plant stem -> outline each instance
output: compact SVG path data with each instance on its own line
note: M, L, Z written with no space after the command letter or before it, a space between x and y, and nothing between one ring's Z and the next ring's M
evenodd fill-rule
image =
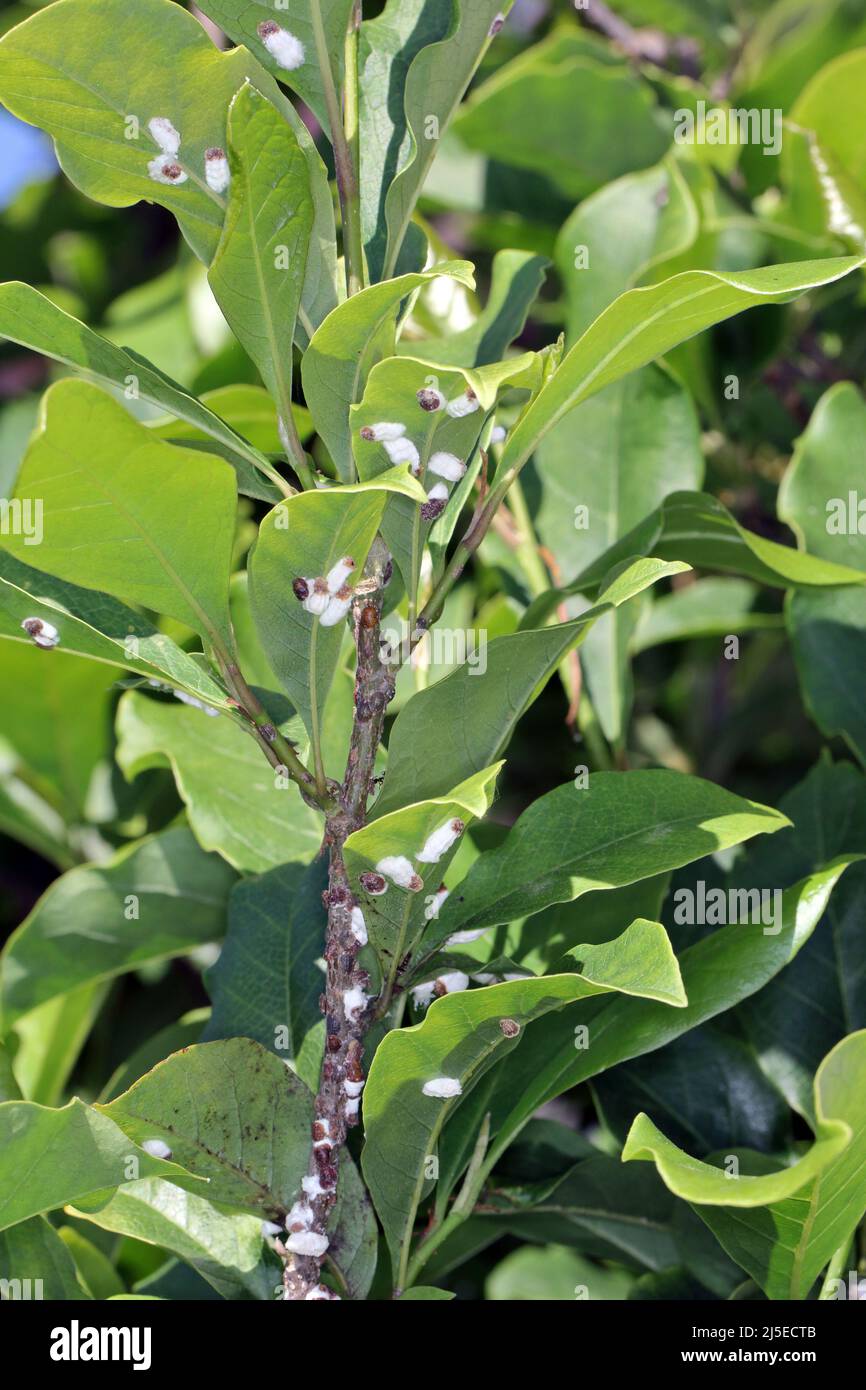
M297 754L293 746L280 732L257 697L246 682L235 660L224 650L217 648L216 653L219 666L229 692L248 722L249 730L273 768L283 770L298 785L307 800L313 802L327 812L331 804L331 798L327 791L320 793L313 778Z
M279 418L279 433L289 461L304 489L309 490L316 487L314 475L307 461L307 457L298 434L290 400Z
M343 233L348 295L352 295L365 286L364 258L360 203L360 131L358 51L362 14L362 0L355 0L348 27L345 45L345 67L343 117L348 161L351 169L351 182L347 185L343 208Z
M818 1297L818 1301L829 1301L836 1299L836 1292L832 1285L843 1278L852 1252L853 1237L836 1250L827 1268Z
M318 61L320 69L334 155L335 173L341 209L343 230L343 245L347 292L351 296L365 285L360 215L360 190L357 127L358 93L357 49L361 16L360 3L355 3L350 17L345 46L346 68L345 82L347 119L356 122L351 131L354 149L350 148L333 74L322 17L320 0L313 0L310 10Z
M312 1216L305 1229L325 1237L337 1192L340 1152L357 1117L346 1113L347 1081L352 1088L363 1082L363 1040L373 1018L373 1000L357 1005L357 991L366 991L370 978L356 963L361 946L352 931L352 913L355 906L343 857L343 847L349 835L364 824L387 707L394 694L394 679L380 659L380 626L383 596L391 561L384 544L377 538L369 554L363 578L357 587L353 613L357 661L352 734L343 783L339 790L338 803L327 816L325 840L329 848L329 885L324 898L328 913L325 945L326 987L319 1003L326 1017L326 1046L316 1098L313 1141L308 1173L320 1190L307 1195ZM284 1250L285 1266L283 1282L286 1300L303 1301L320 1283L323 1257L295 1254Z

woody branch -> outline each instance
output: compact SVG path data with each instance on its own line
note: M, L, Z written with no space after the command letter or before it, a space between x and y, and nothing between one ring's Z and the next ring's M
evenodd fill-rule
M377 538L355 593L353 620L357 659L352 737L343 783L333 789L338 807L327 816L325 842L329 852L329 882L323 897L327 912L325 955L327 969L326 988L320 1002L326 1021L326 1043L315 1106L310 1163L302 1184L303 1194L289 1213L286 1238L280 1247L285 1259L284 1298L294 1301L335 1297L321 1282L321 1268L328 1252L328 1223L336 1199L340 1157L349 1129L357 1123L364 1078L362 1066L364 1037L372 1019L372 1001L366 992L370 977L358 966L358 954L368 938L363 914L351 894L342 849L348 836L364 824L387 707L394 694L393 676L380 659L380 631L383 592L390 576L391 560L383 543Z

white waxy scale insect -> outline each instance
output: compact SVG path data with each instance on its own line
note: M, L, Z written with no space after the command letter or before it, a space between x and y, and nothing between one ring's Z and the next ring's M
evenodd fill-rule
M443 451L437 451L431 457L428 464L428 471L452 483L460 480L466 474L466 465L453 454Z
M348 1079L344 1079L343 1086L344 1091L348 1097L353 1098L359 1097L365 1085L364 1081L352 1081Z
M331 596L325 609L320 618L321 626L326 627L335 626L345 618L351 606L352 600L352 591L348 586L344 586L335 595Z
M355 986L343 992L343 1009L348 1022L356 1023L368 1004L368 996L360 986Z
M396 465L407 462L413 471L420 469L420 456L417 446L408 438L402 437L395 440L387 440L383 442L383 446L392 463Z
M261 1232L263 1237L270 1238L278 1236L282 1234L284 1228L277 1223L265 1220L261 1224Z
M362 946L368 945L368 933L364 916L362 910L357 906L352 909L351 916L351 932L356 941Z
M160 154L148 163L148 171L150 176L155 182L170 186L179 186L187 181L188 175L177 162L173 160L171 156Z
M416 857L418 862L434 864L438 862L447 851L451 849L465 829L465 823L459 819L452 819L436 829L427 839L422 849Z
M292 1253L320 1258L327 1251L329 1244L328 1238L324 1235L311 1231L306 1230L290 1234L284 1242L286 1250Z
M378 873L390 879L397 886L413 891L418 891L423 885L421 880L415 872L410 860L404 856L386 856L376 864L376 869Z
M450 946L469 943L479 939L485 935L489 928L476 929L456 932L446 940L446 946Z
M148 123L148 128L154 140L164 154L171 155L177 155L180 148L181 136L168 117L153 117Z
M449 892L446 888L442 887L436 893L432 895L425 910L425 920L432 921L437 919L442 906L449 896Z
M52 624L38 617L30 617L23 620L20 626L29 635L36 646L45 649L50 649L58 645L60 639L58 629Z
M387 441L395 441L406 434L406 425L398 422L381 422L374 425L363 427L360 433L366 441L383 443Z
M168 1145L161 1139L148 1139L142 1142L141 1147L150 1155L155 1158L166 1160L171 1158L172 1152Z
M422 1088L422 1093L426 1096L444 1099L449 1099L462 1094L462 1084L458 1078L441 1077L425 1082Z
M481 406L475 393L469 389L449 403L446 408L448 415L454 418L463 418L477 411Z
M450 495L448 487L445 482L438 482L428 491L428 500L433 502L440 501L447 501Z
M305 49L303 43L295 36L273 21L263 21L258 27L258 33L265 47L279 67L289 71L298 69L305 62Z
M352 557L346 556L339 560L329 571L325 580L329 593L334 595L344 586L355 568L355 562Z
M224 150L219 147L211 147L205 151L205 177L207 185L215 192L221 194L225 192L230 182L230 172L228 160Z
M304 609L315 616L322 616L327 609L331 600L331 595L328 589L327 582L322 578L305 580L309 590L307 598L303 602Z

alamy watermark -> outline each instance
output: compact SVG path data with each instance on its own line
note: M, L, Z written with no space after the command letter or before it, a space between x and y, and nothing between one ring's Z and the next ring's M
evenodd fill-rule
M697 110L678 108L674 114L674 137L677 144L698 145L762 145L764 155L777 155L781 152L783 136L783 111L779 108L732 108L708 106L701 98L696 104Z
M679 888L674 893L674 922L678 925L762 925L764 935L777 935L781 929L783 921L782 894L781 889L736 889L708 888L705 881L699 879L694 888Z
M16 498L0 498L0 535L7 536L12 535L24 537L24 545L40 545L44 537L43 518L44 510L42 498Z

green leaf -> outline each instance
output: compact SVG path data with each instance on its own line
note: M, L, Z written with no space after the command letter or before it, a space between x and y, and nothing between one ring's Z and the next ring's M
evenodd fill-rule
M790 117L792 123L810 130L816 135L822 147L838 161L855 184L861 188L866 180L866 161L862 143L855 134L866 115L866 94L863 89L866 78L866 47L842 54L821 68L800 94L792 109Z
M225 1300L271 1300L281 1272L275 1259L272 1265L263 1256L261 1221L255 1217L221 1212L210 1200L156 1177L126 1184L103 1203L75 1203L74 1214L105 1230L171 1251L195 1269Z
M341 1286L341 1296L357 1301L365 1301L373 1282L378 1259L378 1230L372 1205L364 1187L359 1171L348 1152L344 1150L340 1158L337 1201L328 1221L329 1246L326 1260L338 1270Z
M110 1118L75 1098L61 1109L50 1109L24 1101L11 1101L0 1105L0 1231L45 1212L91 1196L104 1196L134 1177L158 1177L195 1182L176 1163L154 1158L130 1139Z
M14 281L0 286L0 335L126 392L128 398L145 400L185 423L186 431L176 426L169 437L196 438L219 445L236 472L238 488L243 493L264 500L276 501L281 492L264 479L275 474L264 455L221 418L215 399L213 410L132 350L117 346L85 325L29 285Z
M615 383L568 414L543 441L536 455L536 470L542 486L542 500L535 524L539 540L552 552L561 573L575 575L635 527L676 490L701 486L704 469L697 412L689 394L671 374L651 365ZM605 737L612 743L622 742L633 699L628 645L645 606L637 603L606 616L588 635L580 656L588 691Z
M618 1138L624 1139L635 1114L642 1109L677 1143L707 1153L723 1146L746 1146L765 1151L782 1148L788 1136L789 1112L782 1095L763 1072L755 1051L748 1043L710 1024L671 1042L658 1053L613 1069L593 1083L606 1124ZM786 980L787 971L776 978Z
M317 430L327 448L342 481L352 482L353 471L349 416L350 406L361 401L367 376L376 362L394 354L397 316L401 302L420 287L444 275L472 288L474 283L471 265L463 260L437 265L433 270L406 275L366 288L331 312L315 333L304 356L302 371L304 398L315 419Z
M219 645L231 646L228 588L235 528L236 488L233 472L221 459L169 445L155 438L110 397L86 382L66 379L53 386L43 399L38 430L24 460L17 486L17 496L43 498L47 529L39 549L39 561L59 578L75 584L87 583L180 620ZM5 547L19 559L30 561L32 549L21 535L4 536Z
M553 1245L540 1248L527 1247L513 1252L502 1260L488 1276L485 1286L485 1296L488 1301L574 1301L578 1299L621 1301L627 1298L634 1277L624 1271L596 1265L566 1247Z
M251 606L259 636L271 664L310 734L314 748L319 751L322 715L327 695L335 674L345 631L345 622L323 627L319 617L307 612L292 591L293 579L324 577L343 557L353 558L355 566L350 582L357 583L378 528L389 492L418 497L421 491L404 465L366 484L302 493L277 506L263 521L249 565Z
M514 727L566 654L581 642L594 621L619 603L627 601L673 569L653 559L626 567L600 597L598 605L571 622L497 638L487 645L485 670L475 661L462 665L449 676L417 694L399 714L389 738L389 769L383 790L373 809L377 817L417 800L435 798L496 760L506 747Z
M197 1045L166 1059L116 1100L96 1108L137 1141L160 1137L187 1171L208 1180L207 1199L273 1220L286 1218L310 1159L313 1096L280 1060L251 1040L242 1038Z
M305 870L289 863L260 877L241 881L233 890L229 902L229 926L219 959L207 972L206 983L215 1007L204 1034L205 1041L238 1036L249 1037L284 1058L312 1089L317 1086L324 1042L324 1022L318 1004L324 979L319 962L324 948L325 918L321 894L327 886L327 865L318 861Z
M866 406L859 390L852 383L839 383L822 396L797 446L779 491L778 512L796 533L800 547L822 558L866 572L866 529L852 484L861 477L866 459L862 442L866 416ZM830 594L795 594L788 602L787 619L805 703L819 727L827 736L842 735L860 760L866 764L866 723L862 702L857 697L859 675L866 652L866 597L860 589L853 588Z
M214 850L241 872L258 873L288 861L308 862L318 851L322 836L322 817L302 800L284 777L279 783L257 747L240 725L226 717L209 718L207 712L176 703L160 702L132 690L123 696L118 707L116 760L129 781L152 767L170 766L196 838L205 850Z
M758 589L753 582L737 578L711 577L697 580L655 600L644 613L636 628L631 647L634 654L662 644L778 627L782 623L781 615L754 610Z
M292 418L292 344L303 287L306 262L314 215L306 159L297 138L275 107L247 83L233 100L229 111L228 138L231 173L227 212L221 240L208 274L211 289L234 333L258 368L277 405L279 417L286 422Z
M792 965L738 1011L738 1018L760 1057L761 1065L795 1110L811 1120L813 1076L822 1059L847 1033L866 1026L866 979L863 969L862 905L866 865L854 864L831 896L820 931L815 932ZM783 798L779 807L794 823L773 840L753 845L736 865L731 879L740 888L783 886L815 870L827 856L866 854L866 778L852 763L834 763L826 754L801 783Z
M594 1258L618 1261L640 1270L662 1270L677 1262L677 1251L672 1228L674 1203L651 1170L624 1170L619 1159L596 1152L550 1179L513 1185L497 1177L494 1191L485 1195L484 1211L476 1214L475 1220L523 1240L564 1244Z
M573 202L623 174L657 163L671 142L671 121L657 107L652 88L622 63L604 54L597 62L598 48L578 33L555 34L502 68L475 92L453 126L465 145L516 168L542 172Z
M557 372L528 408L508 438L500 464L501 473L520 468L548 432L573 408L611 383L659 357L706 328L749 308L763 304L790 302L806 292L834 282L863 265L864 257L839 257L822 260L790 263L729 275L711 271L687 271L650 287L627 290L596 319L566 356Z
M342 84L344 43L353 0L301 0L290 7L275 5L272 0L204 0L202 8L232 40L245 46L273 76L294 90L313 112L327 133L329 129L329 113L325 95L325 83L329 78L338 92ZM275 21L303 44L303 61L291 69L284 66L266 46L258 30L262 21Z
M223 195L209 188L205 178L205 149L225 145L226 116L231 98L248 78L269 94L277 88L245 49L220 52L191 15L164 0L139 0L132 8L121 0L62 0L50 13L43 11L5 35L0 45L0 99L17 117L43 127L54 137L61 168L79 189L109 206L128 207L143 199L158 202L174 213L187 240L200 258L208 263L216 248L227 203ZM178 184L160 183L148 173L148 165L161 151L149 128L151 118L168 118L182 139L178 161L188 177Z
M111 697L115 674L111 669L61 652L45 652L29 645L11 644L3 649L3 676L7 691L0 713L0 740L6 740L14 754L11 771L17 768L72 826L85 821L88 793L97 767L108 755Z
M276 406L268 392L259 386L247 384L219 387L201 394L200 401L265 454L283 453L283 445L280 439ZM171 442L186 443L192 441L205 444L209 441L207 435L193 424L162 417L147 423L156 435ZM294 414L301 440L309 439L313 432L313 424L308 412L303 407L295 405Z
M614 300L674 255L684 252L699 232L698 212L678 161L671 157L658 166L619 178L582 201L563 225L556 242L555 261L566 292L567 308L566 331L568 341L575 341Z
M741 842L756 834L773 833L789 824L786 817L769 808L737 796L712 783L680 773L660 769L591 774L586 790L568 783L537 799L520 817L501 846L479 857L456 894L442 906L435 933L445 938L457 930L482 930L601 888L614 888L665 872Z
M364 1176L386 1233L396 1268L399 1257L401 1266L397 1284L402 1285L416 1214L425 1186L426 1165L452 1112L462 1101L423 1094L424 1084L440 1077L460 1082L460 1097L464 1097L494 1063L513 1052L530 1022L571 1002L622 989L680 1007L685 1003L679 972L664 929L659 923L633 922L618 940L602 948L577 947L572 956L586 962L584 973L525 979L445 997L433 1002L422 1024L388 1033L375 1054L364 1093L365 1145L362 1160Z
M370 482L392 468L384 444L363 439L361 431L383 421L405 423L405 439L416 446L421 464L418 479L426 500L427 490L442 479L427 469L435 452L447 452L470 465L489 412L495 405L498 391L509 384L532 387L539 377L539 358L528 354L480 370L439 369L413 357L389 357L371 370L361 403L351 408L352 445L359 478ZM381 532L400 572L412 604L417 607L417 590L425 544L435 522L423 520L417 500L396 496L389 499L382 522ZM461 418L452 418L446 410L426 411L419 403L418 392L433 387L447 400L453 400L473 389L480 404L477 410ZM452 487L448 510L460 511L470 479L468 473L457 486Z
M457 1296L452 1292L429 1286L416 1285L400 1294L399 1301L451 1301Z
M79 1281L73 1259L62 1239L43 1216L35 1216L4 1231L0 1236L0 1288L4 1289L3 1301L9 1298L39 1297L54 1301L79 1301L90 1297Z
M842 873L851 862L851 857L823 866L783 894L780 930L767 935L758 924L735 924L716 930L678 957L689 1005L681 1010L625 998L555 1014L539 1021L506 1068L498 1068L474 1110L474 1096L459 1110L447 1133L441 1161L440 1189L446 1193L470 1158L484 1113L490 1111L492 1144L487 1166L492 1167L537 1109L562 1093L620 1063L654 1051L752 996L789 964L813 932ZM581 1047L575 1027L588 1028L586 1041Z
M101 1300L124 1294L127 1288L107 1255L84 1236L77 1228L62 1225L57 1233L74 1260L80 1279L91 1296L95 1299Z
M670 1191L692 1203L726 1249L773 1299L805 1299L818 1275L837 1250L847 1244L866 1210L866 1190L862 1177L866 1156L866 1031L846 1037L824 1060L815 1076L815 1140L807 1152L790 1167L754 1175L742 1170L736 1175L691 1158L666 1139L645 1115L637 1116L623 1151L623 1158L652 1160Z
M392 982L405 954L413 952L425 930L425 913L439 887L456 847L444 852L436 863L415 862L432 833L456 819L467 825L471 820L483 818L493 801L496 779L503 765L498 763L467 780L444 797L414 804L377 819L349 836L344 844L344 860L354 894L363 908L370 943L377 955L385 978ZM370 897L358 880L363 873L373 871L381 860L392 855L409 858L424 887L413 893L391 885L383 896Z
M361 27L361 185L369 264L373 279L393 277L414 206L436 153L440 136L449 124L489 45L492 21L508 14L513 0L463 0L447 7L417 0L391 0L378 20ZM381 100L380 92L402 92L399 102ZM394 51L394 38L402 45Z
M123 668L176 687L209 704L228 708L226 693L209 674L209 670L141 614L107 594L70 584L28 566L7 552L0 550L0 637L31 646L31 639L20 625L28 617L37 616L57 627L63 651L76 653L113 667Z
M575 581L561 590L552 590L534 603L523 620L527 626L542 621L563 599L580 592L592 595L607 576L612 565L621 564L636 554L652 554L668 560L681 559L696 567L733 572L774 587L861 585L866 579L860 571L778 544L742 527L720 501L706 493L672 493L653 514L593 562Z
M16 1046L14 1068L24 1098L42 1105L59 1105L72 1071L105 1003L108 987L103 981L96 984L88 983L65 994L57 996L30 1010L16 1021L14 1030Z
M203 853L187 828L176 828L129 846L104 865L87 865L72 870L54 883L7 942L2 955L3 1029L37 1006L88 983L104 980L148 962L177 956L223 936L225 905L234 874L219 857Z
M444 366L476 367L497 362L504 358L509 345L521 335L529 312L541 289L549 262L545 257L521 250L504 249L496 252L492 261L490 287L486 304L471 326L441 337L424 339L423 354L425 360ZM398 351L412 354L413 345L408 342L398 344ZM421 351L420 345L414 344L414 352Z

